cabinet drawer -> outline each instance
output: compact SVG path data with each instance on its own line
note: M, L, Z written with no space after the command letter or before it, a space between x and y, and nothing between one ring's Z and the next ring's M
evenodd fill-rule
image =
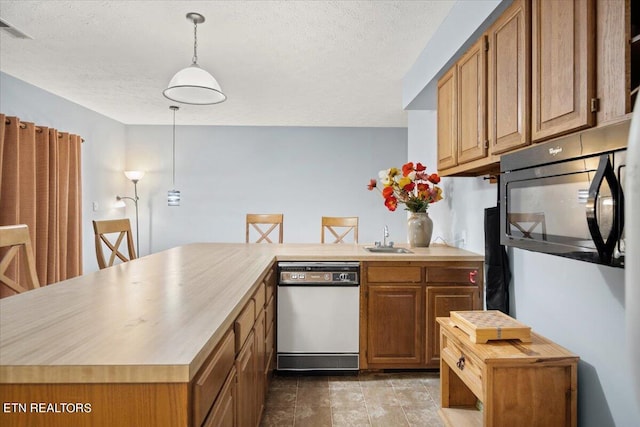
M479 400L484 401L482 382L483 363L478 360L473 354L468 351L464 351L460 346L445 334L441 337L443 340L441 357L460 378Z
M476 267L429 267L427 271L427 282L432 283L450 283L474 285L481 284L482 282L482 272L480 268Z
M234 325L235 335L235 349L236 353L239 352L251 331L254 325L256 312L255 307L255 303L253 299L251 299L237 318Z
M258 316L260 311L262 310L264 306L266 301L265 296L265 285L263 281L259 286L253 297L253 299L255 302L255 306L256 310L255 313L256 317Z
M235 362L234 339L234 331L230 330L214 350L209 358L194 379L193 391L194 425L199 425L202 423L214 402L227 377Z
M416 283L420 282L422 278L421 271L421 267L417 266L387 266L385 267L371 266L367 268L367 281L370 283Z
M221 392L203 426L204 427L230 427L235 425L235 394L236 372L234 367L229 374Z
M268 303L274 294L276 282L276 276L272 268L267 274L264 280L264 281L266 288L266 295L265 299Z
M268 329L273 322L274 318L275 304L275 299L272 298L268 304L266 310L266 319L265 323L267 328Z

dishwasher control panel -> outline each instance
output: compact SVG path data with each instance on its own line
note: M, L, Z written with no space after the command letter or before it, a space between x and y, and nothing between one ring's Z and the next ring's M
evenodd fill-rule
M308 263L284 262L279 264L279 285L359 285L359 263L355 262L346 262Z

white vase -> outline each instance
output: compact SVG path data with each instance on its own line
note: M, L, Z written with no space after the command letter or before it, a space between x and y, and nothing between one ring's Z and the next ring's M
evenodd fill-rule
M410 247L429 247L433 230L433 223L426 212L411 212L408 221L408 243Z

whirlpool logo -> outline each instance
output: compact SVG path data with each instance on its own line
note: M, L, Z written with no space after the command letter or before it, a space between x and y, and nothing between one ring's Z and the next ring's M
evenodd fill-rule
M563 149L559 147L554 147L556 148L549 148L548 151L550 155L554 156L562 152L563 150Z

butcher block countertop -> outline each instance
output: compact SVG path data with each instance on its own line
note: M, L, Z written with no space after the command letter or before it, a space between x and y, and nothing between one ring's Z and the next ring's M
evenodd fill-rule
M427 248L415 248L413 254L390 254L370 253L359 245L285 244L281 245L247 244L196 243L178 247L52 285L0 300L0 383L166 383L190 381L219 340L230 327L270 266L277 261L483 261L483 256L456 248L438 245Z

